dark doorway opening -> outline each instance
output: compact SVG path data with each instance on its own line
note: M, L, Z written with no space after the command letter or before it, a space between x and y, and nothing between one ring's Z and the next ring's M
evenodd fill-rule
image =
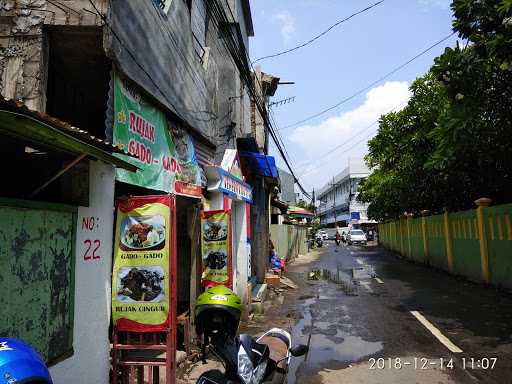
M105 55L103 48L103 36L101 27L56 27L52 26L45 29L48 52L47 60L48 70L47 95L46 112L50 115L87 131L98 138L105 138L105 126L111 67L111 63Z

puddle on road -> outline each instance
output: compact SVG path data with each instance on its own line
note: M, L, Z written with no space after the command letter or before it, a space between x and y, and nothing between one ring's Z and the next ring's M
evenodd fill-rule
M359 293L359 288L362 284L370 293L374 291L370 289L368 284L363 282L362 280L367 280L376 276L375 269L370 265L364 264L353 268L332 270L328 269L315 269L306 273L306 278L310 281L317 281L324 280L337 284L344 293L351 296L357 296ZM324 300L328 300L329 296L322 295L317 297L317 299Z
M334 336L327 336L323 334L313 334L311 338L310 349L306 360L309 364L325 366L325 363L329 361L346 362L351 362L359 360L365 356L372 355L378 352L382 349L382 342L369 342L364 340L360 337L351 335L339 330Z
M367 356L375 354L384 348L382 342L367 341L356 335L352 334L353 326L351 318L347 312L349 308L346 304L329 306L329 309L321 308L315 308L319 305L325 307L325 301L331 300L335 303L338 299L337 294L338 290L331 289L319 287L316 297L308 297L302 305L303 318L295 325L292 331L293 344L309 344L309 353L303 358L295 358L291 360L289 370L287 384L296 384L296 375L298 367L303 363L312 368L325 367L327 362L348 363L358 361ZM352 271L339 270L335 271L321 270L317 275L320 280L334 282L350 296L350 291L358 289L358 284L354 284Z

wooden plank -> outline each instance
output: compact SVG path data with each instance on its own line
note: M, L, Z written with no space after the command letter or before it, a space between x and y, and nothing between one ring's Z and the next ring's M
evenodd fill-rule
M285 285L290 288L294 289L298 289L298 287L293 281L288 278L284 276L281 276L281 283Z
M69 205L55 203L51 203L18 199L15 199L0 197L0 206L9 207L14 207L34 209L41 210L62 211L67 212L77 212L77 207Z

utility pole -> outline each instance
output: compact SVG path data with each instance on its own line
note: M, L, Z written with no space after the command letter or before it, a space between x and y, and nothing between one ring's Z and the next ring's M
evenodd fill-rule
M333 180L332 184L334 189L333 192L333 198L334 216L334 226L336 229L337 223L336 205L336 186L334 177L333 176Z

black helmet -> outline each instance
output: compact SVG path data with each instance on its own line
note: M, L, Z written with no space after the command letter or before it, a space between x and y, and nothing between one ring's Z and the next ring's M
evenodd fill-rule
M207 290L199 296L196 302L195 313L195 323L197 335L204 333L208 335L216 331L222 331L227 335L233 337L236 335L240 321L243 306L240 299L235 293L225 286L218 285Z

